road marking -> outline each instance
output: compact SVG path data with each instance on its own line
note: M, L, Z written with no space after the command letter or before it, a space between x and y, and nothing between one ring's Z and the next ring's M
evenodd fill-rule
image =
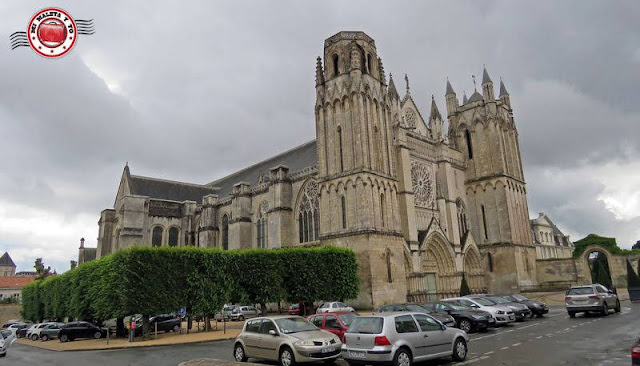
M516 347L522 344L523 343L516 343L512 345L512 347Z
M535 338L538 339L542 338L542 336L538 336L538 337Z
M482 355L489 355L494 353L496 351L489 351L487 352L486 352Z
M476 338L470 339L470 341L475 341L500 335L511 332L515 331L513 330L508 330L503 332L489 335Z
M572 326L572 328L577 328L577 325L573 325L575 326Z
M488 356L482 356L480 357L468 360L464 362L458 363L455 365L465 365L473 363L489 358Z
M509 348L509 346L504 346L506 347L502 347L501 350L505 350Z

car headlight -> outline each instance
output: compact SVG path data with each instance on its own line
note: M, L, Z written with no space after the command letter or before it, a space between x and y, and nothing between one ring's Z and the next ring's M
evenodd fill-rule
M485 318L484 316L480 315L471 315L473 319L480 320L484 320Z
M296 342L295 341L294 345L299 346L313 346L314 344L312 340L300 340Z
M496 309L495 314L505 314L505 312L501 310L497 310Z

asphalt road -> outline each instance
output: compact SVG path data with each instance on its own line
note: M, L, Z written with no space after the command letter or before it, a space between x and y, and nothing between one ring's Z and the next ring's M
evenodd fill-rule
M623 303L621 313L607 316L587 316L579 315L573 319L569 318L562 307L552 307L551 311L545 318L529 320L481 333L472 334L467 360L456 365L492 366L499 365L574 365L578 366L599 365L631 365L630 350L633 341L640 331L640 304ZM175 366L183 361L196 358L232 359L232 340L186 345L100 351L66 352L54 352L17 344L10 348L6 358L0 360L0 364L9 365L21 365L74 366L97 365ZM439 360L420 364L425 366L454 364L449 360ZM345 361L338 361L337 366L346 366Z

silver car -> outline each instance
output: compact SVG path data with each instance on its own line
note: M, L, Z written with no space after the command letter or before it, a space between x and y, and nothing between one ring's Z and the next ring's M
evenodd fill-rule
M317 313L334 312L355 312L354 308L347 305L341 302L325 302L327 303L323 303L317 310Z
M472 308L483 310L491 313L495 320L495 325L504 325L515 321L515 315L512 309L506 306L497 304L492 301L480 297L476 298L464 297L460 297L456 298L453 298L442 300L446 302L451 302Z
M391 363L395 366L409 366L415 362L451 356L455 361L461 361L465 359L468 351L467 344L469 340L467 333L455 328L449 328L427 314L414 312L397 312L357 317L345 333L345 342L342 348L342 357L351 365L385 363Z
M573 318L579 312L598 312L605 316L609 314L609 310L613 308L616 313L620 312L621 308L619 300L616 294L612 291L607 289L604 286L597 284L582 286L575 286L567 291L565 299L565 306L569 316Z
M262 317L249 320L245 323L242 331L236 338L234 346L234 359L238 362L245 362L249 358L279 361L281 366L291 366L296 363L313 362L318 361L333 362L339 357L342 344L338 336L318 328L302 316L276 316Z
M246 319L257 317L261 315L261 311L252 306L236 306L229 314L229 318L234 321L243 321Z

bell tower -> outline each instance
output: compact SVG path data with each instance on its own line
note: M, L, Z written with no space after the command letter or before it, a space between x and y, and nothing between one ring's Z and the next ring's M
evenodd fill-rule
M318 57L316 67L316 102L315 106L320 218L320 239L329 244L352 248L358 257L360 276L363 280L357 302L360 306L369 307L396 301L404 301L406 295L403 248L404 242L401 231L397 197L398 187L395 165L394 127L400 112L400 103L395 87L387 86L382 60L378 56L374 40L361 31L342 31L324 41L324 60Z

